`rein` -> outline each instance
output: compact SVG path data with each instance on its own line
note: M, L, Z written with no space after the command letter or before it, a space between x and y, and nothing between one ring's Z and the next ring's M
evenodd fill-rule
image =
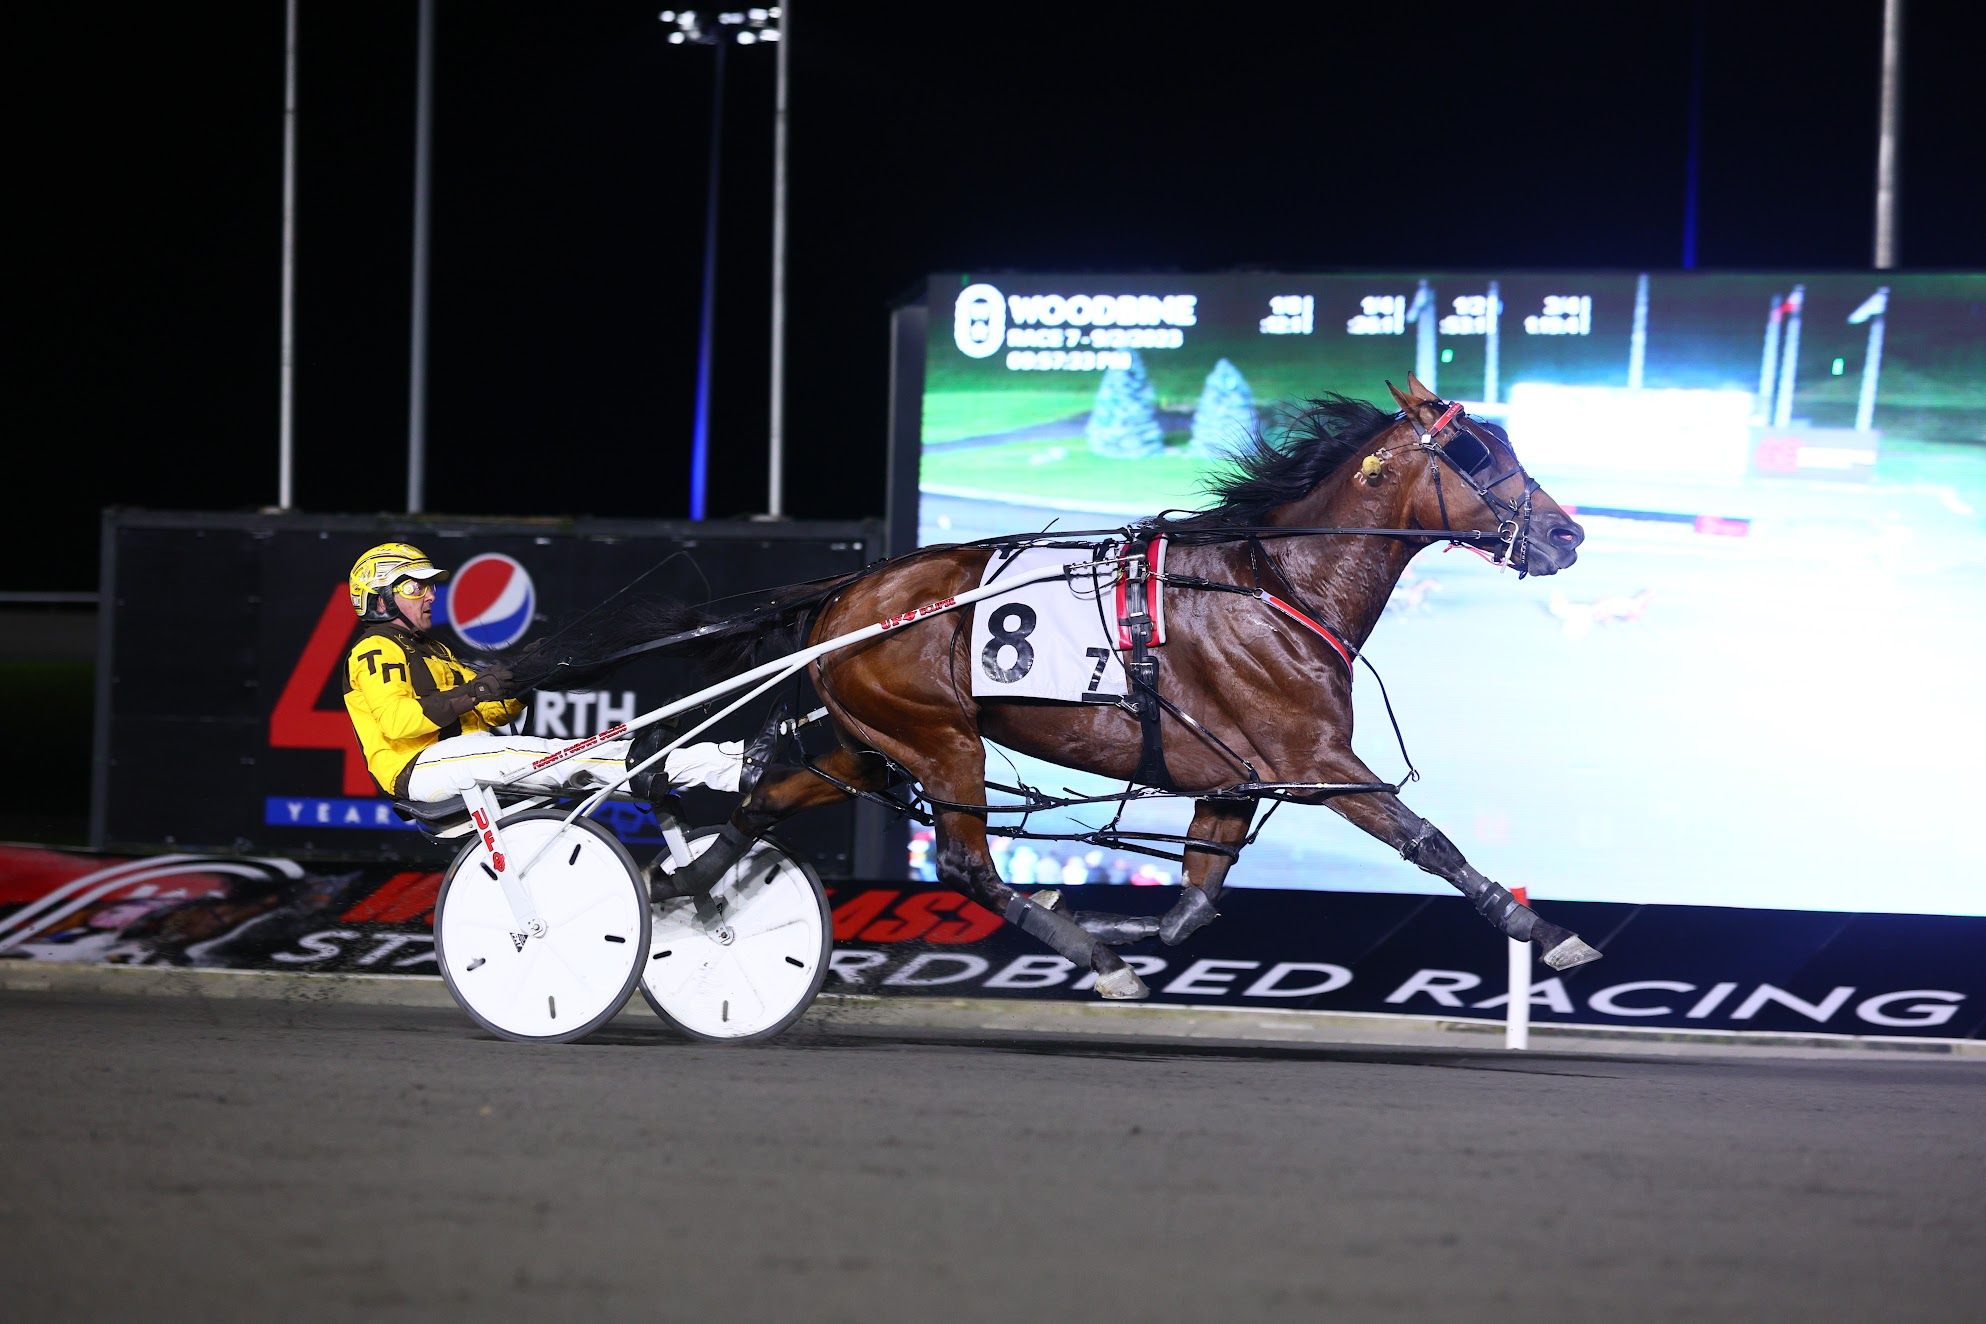
M811 603L899 561L919 556L967 548L1014 549L1037 547L1090 547L1095 538L1120 537L1158 524L1163 516L1114 528L996 536L964 543L931 545L873 563L862 570L803 586L816 589L802 601L777 603L621 649L584 663L589 669L709 639L733 635ZM1352 527L1222 526L1195 529L1167 528L1164 534L1182 545L1205 546L1265 538L1316 536L1381 536L1423 539L1430 542L1505 543L1503 533L1399 528ZM1168 575L1165 580L1194 588L1221 589L1253 595L1256 590ZM578 664L567 658L555 664L540 685Z
M798 598L766 605L736 616L725 618L617 650L598 658L589 658L582 665L568 658L554 664L537 686L542 687L560 672L583 665L588 669L610 665L632 658L694 643L703 640L730 636L806 608L880 567L880 563L859 571L797 586L812 590Z
M999 535L963 543L929 545L904 555L909 556L966 548L1086 547L1093 539L1160 532L1181 545L1212 545L1255 538L1318 536L1380 536L1424 539L1430 542L1500 543L1506 540L1502 532L1416 528L1360 527L1304 527L1249 525L1189 526L1165 523L1163 514L1125 526L1035 534Z

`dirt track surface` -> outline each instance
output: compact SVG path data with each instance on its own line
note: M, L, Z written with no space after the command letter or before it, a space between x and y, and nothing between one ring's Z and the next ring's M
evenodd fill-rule
M490 1039L453 1009L7 992L0 999L0 1272L10 1319L514 1318L520 1316L764 1320L1265 1319L1971 1319L1986 1294L1986 1060L1896 1054L1790 1058L1239 1044L842 1026L818 1014L770 1046L720 1049L673 1042L656 1021L625 1019L578 1046L526 1047Z

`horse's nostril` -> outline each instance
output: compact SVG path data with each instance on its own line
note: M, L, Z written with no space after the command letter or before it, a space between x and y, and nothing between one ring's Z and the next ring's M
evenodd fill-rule
M1558 526L1551 531L1549 538L1552 543L1558 546L1568 548L1576 547L1581 541L1580 533L1574 528L1567 526Z

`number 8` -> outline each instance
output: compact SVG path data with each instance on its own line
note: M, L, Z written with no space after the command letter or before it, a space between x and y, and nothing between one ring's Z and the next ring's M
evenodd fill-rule
M1023 603L1010 603L997 608L989 626L990 637L981 654L982 669L992 681L1003 683L1014 683L1026 675L1033 667L1034 649L1025 639L1036 628L1037 616L1033 609ZM1011 667L1001 667L999 660L1000 651L1005 645L1015 649L1015 661ZM1010 628L1003 628L1010 619L1014 622Z

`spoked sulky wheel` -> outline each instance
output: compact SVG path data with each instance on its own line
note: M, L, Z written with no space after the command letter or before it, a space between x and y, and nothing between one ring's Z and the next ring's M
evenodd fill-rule
M501 824L505 856L527 870L522 879L546 927L542 936L524 933L499 883L477 863L474 844L457 857L440 888L435 911L436 958L453 997L477 1022L496 1034L512 1040L559 1042L581 1038L609 1020L626 1004L639 977L651 930L646 888L630 855L606 828L585 817L565 825L562 810L531 810Z
M702 909L689 897L657 903L641 989L652 1009L668 1024L695 1039L717 1042L765 1040L787 1028L805 1011L823 984L832 945L832 920L827 898L814 872L770 841L760 840L725 874ZM717 828L688 834L690 856L700 855L717 837Z

